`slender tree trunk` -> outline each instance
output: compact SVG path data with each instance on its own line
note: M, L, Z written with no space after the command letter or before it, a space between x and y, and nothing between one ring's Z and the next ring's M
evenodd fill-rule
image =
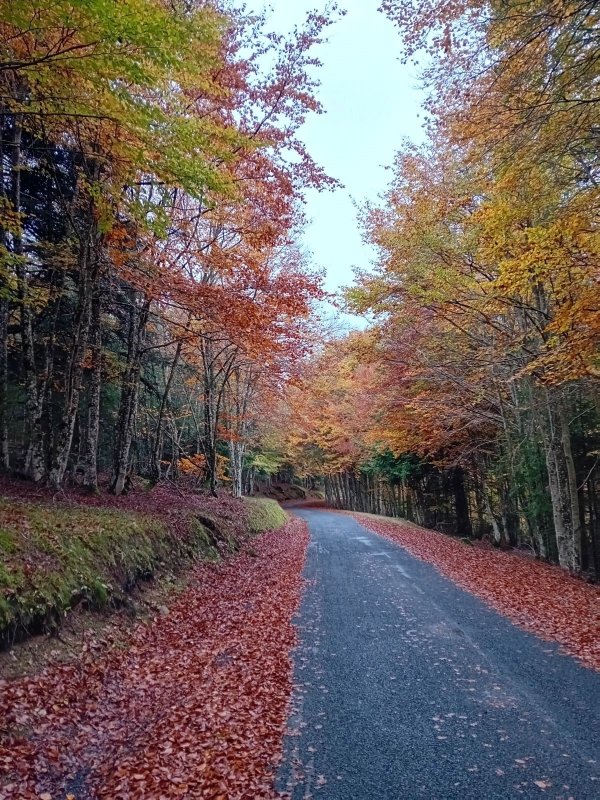
M83 446L83 486L94 493L98 488L98 453L100 422L101 381L102 369L102 341L101 318L101 298L99 286L97 287L92 300L90 335L90 344L92 363L89 379L89 390L87 416Z
M217 405L212 346L210 339L205 339L202 344L202 354L204 370L204 403L203 407L204 429L203 446L207 470L210 495L217 496L217 444L216 440L217 432Z
M8 264L0 264L0 471L9 471L10 465L8 429L8 327L10 312L10 290L8 278L9 272ZM4 178L4 141L7 133L4 107L0 114L0 166L0 192L3 202L9 201L7 189ZM0 248L8 253L9 245L7 231L0 223Z
M243 493L243 485L242 481L243 467L243 460L245 447L243 443L238 441L230 440L229 444L230 454L230 460L232 480L232 489L234 497L241 497Z
M455 509L458 532L460 536L471 538L473 534L469 512L468 501L464 483L464 471L460 468L456 468L452 470L452 486L455 503Z
M488 492L484 489L483 493L486 510L492 526L493 538L494 544L498 547L502 545L504 541L504 536L503 531L499 525L495 515L493 511Z
M206 431L204 444L208 475L209 485L209 490L212 496L217 496L217 456L216 437L214 421L214 408L213 387L209 386L206 391L204 412L205 420L205 431Z
M155 481L159 481L161 476L161 471L160 464L162 452L162 426L168 402L170 392L173 381L180 358L183 344L181 340L177 344L176 349L162 395L157 419L156 428L152 451L151 462L151 468L152 476Z
M70 456L83 381L84 365L92 318L92 299L98 290L99 242L93 209L90 201L90 229L83 232L79 255L78 294L77 309L74 322L72 345L64 377L63 407L55 438L54 453L49 478L50 484L57 490L62 484Z
M113 473L110 490L113 494L120 495L126 490L129 471L130 451L134 435L141 368L141 360L151 302L145 298L138 309L136 292L132 291L130 314L127 363L123 374L116 443L114 452Z
M595 482L594 478L589 477L587 481L587 490L588 502L590 510L589 536L590 552L595 576L600 578L600 537L598 534L598 520L600 511L598 505Z
M568 422L563 399L558 390L546 390L547 420L545 448L551 499L558 551L559 564L572 572L579 572L581 567L581 526L579 512L579 504Z
M32 312L30 302L27 273L24 261L24 253L22 232L18 231L12 234L13 253L15 257L15 267L18 288L23 368L26 394L25 413L28 429L28 439L24 470L31 479L38 483L44 478L46 470L44 459L41 423L43 410L40 400L38 382L36 370ZM13 210L19 214L21 210L22 130L20 116L16 115L14 122L11 150L12 183L11 200Z
M0 471L8 472L10 468L9 444L8 431L8 334L9 304L8 300L0 296ZM0 293L4 290L0 285Z

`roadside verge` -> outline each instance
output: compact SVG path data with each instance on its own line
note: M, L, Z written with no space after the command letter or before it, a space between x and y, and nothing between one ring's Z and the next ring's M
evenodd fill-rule
M361 513L351 513L357 520L368 529L402 546L412 555L431 564L442 574L521 626L546 639L558 642L565 650L590 668L600 669L600 589L568 574L558 567L541 562L522 554L469 544L461 540L402 521Z

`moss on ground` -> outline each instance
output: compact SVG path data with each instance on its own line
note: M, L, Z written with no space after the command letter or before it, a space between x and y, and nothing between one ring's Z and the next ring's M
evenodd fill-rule
M58 629L69 611L77 606L93 610L130 606L127 594L140 582L161 574L176 573L200 560L218 560L238 550L244 534L220 516L189 509L182 510L185 520L179 519L175 530L159 515L103 507L29 502L18 499L0 498L0 648L39 633L47 633ZM288 516L275 500L252 498L246 500L248 512L247 525L252 535L282 527L288 520Z
M248 524L253 534L258 534L265 531L278 529L284 525L289 520L289 516L276 500L264 498L244 498L248 508Z
M159 567L178 568L196 560L219 557L208 530L191 515L186 538L174 533L162 519L138 513L93 507L75 507L28 503L10 499L0 499L0 644L57 628L68 610L81 603L95 610L122 603L126 593L141 580L151 578Z

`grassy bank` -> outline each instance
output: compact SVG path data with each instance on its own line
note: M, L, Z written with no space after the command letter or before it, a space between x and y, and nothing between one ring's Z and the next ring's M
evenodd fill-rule
M244 498L248 511L248 523L251 533L256 534L270 530L275 530L285 525L289 518L287 514L276 500L264 498Z
M282 527L289 518L276 501L265 499L206 498L197 495L173 496L154 492L127 497L128 507L110 506L111 498L68 498L67 502L57 503L44 495L32 503L20 495L0 498L0 648L36 634L58 630L68 611L77 607L94 610L118 608L127 603L127 595L137 585L160 574L178 573L200 560L216 560L238 550L242 542L250 536Z
M186 537L175 533L164 520L154 516L122 510L29 503L11 499L0 499L0 638L4 644L37 633L57 628L66 612L80 604L92 609L100 609L121 604L127 592L142 580L151 578L159 567L179 568L196 559L217 556L210 532L190 515Z

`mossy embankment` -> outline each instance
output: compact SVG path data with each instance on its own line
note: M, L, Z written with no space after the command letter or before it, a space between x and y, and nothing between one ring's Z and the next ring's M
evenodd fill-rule
M33 502L19 496L0 498L0 648L36 634L57 631L68 613L76 608L103 612L125 606L132 590L164 575L180 574L199 561L218 560L240 549L246 539L263 531L281 527L288 517L276 502L267 500L235 501L231 497L214 501L196 496L163 498L157 503L149 502L150 512L143 512L144 502L129 501L130 508L93 503L55 502L43 497Z
M248 509L248 524L252 534L257 534L269 530L275 530L285 525L289 518L287 514L276 500L265 498L244 498Z

